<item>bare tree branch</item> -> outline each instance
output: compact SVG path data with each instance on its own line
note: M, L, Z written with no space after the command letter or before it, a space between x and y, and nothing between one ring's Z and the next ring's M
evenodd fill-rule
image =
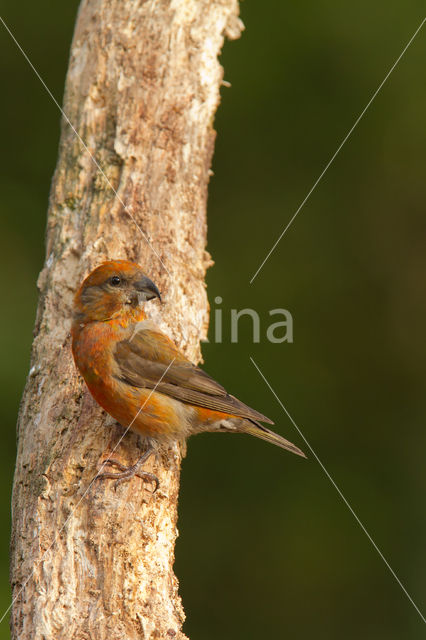
M18 430L18 455L14 486L11 578L14 598L11 620L12 638L22 640L93 640L181 638L184 615L173 570L181 451L176 448L150 466L161 481L160 490L153 496L137 477L114 490L109 481L91 483L99 467L123 433L92 400L72 362L69 334L73 293L85 274L105 259L126 258L140 263L160 287L166 302L160 310L151 307L152 316L194 362L200 358L199 339L205 336L209 316L203 275L211 260L205 250L207 185L215 135L212 127L223 73L217 59L225 37L239 37L238 0L83 0L78 16L66 84L64 111L75 130L63 122L58 162L52 186L48 217L46 262L39 279L40 295L30 373L22 401ZM128 433L114 455L128 465L139 456L138 438Z

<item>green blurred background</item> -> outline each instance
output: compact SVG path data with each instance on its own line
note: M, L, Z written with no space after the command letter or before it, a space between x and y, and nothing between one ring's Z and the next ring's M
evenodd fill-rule
M204 345L205 368L237 395L272 417L279 431L307 450L296 431L248 359L251 354L419 607L425 602L424 427L426 416L426 295L426 126L426 26L420 33L253 284L249 280L424 17L424 2L308 0L299 2L245 0L241 8L246 31L240 41L225 44L222 60L231 89L224 88L216 122L218 134L209 199L209 249L216 263L208 275L208 291L213 310L215 296L223 297L224 341ZM252 640L262 638L398 640L424 638L424 624L312 455L307 462L252 438L212 435L192 439L183 467L176 569L188 618L185 629L191 640ZM0 204L2 212L1 248L5 310L0 316L2 344L1 385L1 520L0 610L9 606L8 553L10 493L15 454L15 419L28 367L37 295L35 282L44 260L44 228L50 181L55 166L59 131L59 113L11 39L0 24L1 110L2 143ZM3 16L55 96L61 101L77 1L3 2ZM294 317L294 344L270 344L265 337L269 308L288 308ZM239 344L230 343L230 309L256 308L262 319L262 342L253 345L249 320L242 320ZM10 637L6 620L0 626L0 640Z

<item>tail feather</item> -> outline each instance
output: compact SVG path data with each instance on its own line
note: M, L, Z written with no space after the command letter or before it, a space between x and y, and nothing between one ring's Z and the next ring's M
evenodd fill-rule
M238 430L244 433L247 433L254 436L276 445L293 453L302 457L306 458L306 456L298 447L281 436L254 420L246 420L239 426Z

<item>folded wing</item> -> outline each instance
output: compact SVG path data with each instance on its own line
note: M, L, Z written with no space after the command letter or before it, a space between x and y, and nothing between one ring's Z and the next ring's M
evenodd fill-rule
M184 357L169 338L160 332L149 329L142 329L133 333L130 339L117 343L114 355L117 368L117 377L130 386L152 389L186 403L240 417L274 424L271 420L243 403L233 396L227 393L223 386L218 383L202 370Z

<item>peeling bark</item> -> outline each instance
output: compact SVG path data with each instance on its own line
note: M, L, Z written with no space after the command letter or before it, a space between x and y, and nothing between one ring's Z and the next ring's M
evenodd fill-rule
M165 296L162 309L146 309L193 361L200 360L199 341L206 333L209 312L203 277L211 259L205 250L207 185L214 142L213 119L219 100L222 69L217 59L225 37L239 37L238 0L83 0L78 16L65 89L64 111L100 167L101 172L68 124L63 122L58 162L52 186L48 216L46 261L38 282L40 294L30 372L23 397L18 425L18 457L14 483L11 581L14 600L11 617L12 638L22 640L92 640L185 638L181 630L184 615L173 570L181 451L177 447L146 466L160 478L160 490L153 496L137 477L115 489L109 481L91 483L101 463L111 452L123 432L92 400L72 362L69 334L73 293L86 273L105 259L126 258L140 263ZM128 465L140 455L137 437L129 432L113 455Z

